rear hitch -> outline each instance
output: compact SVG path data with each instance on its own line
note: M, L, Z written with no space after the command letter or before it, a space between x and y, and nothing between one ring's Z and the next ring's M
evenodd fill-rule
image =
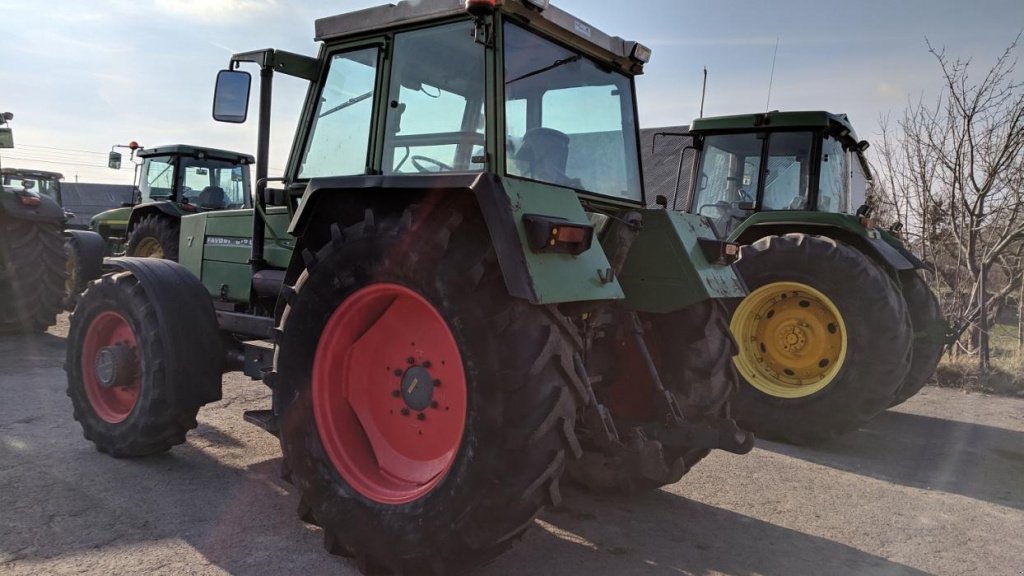
M752 450L755 440L753 433L742 429L731 419L719 419L712 425L704 425L685 422L677 422L667 426L655 426L644 428L650 438L659 440L666 447L686 449L698 448L719 449L736 454L746 454Z

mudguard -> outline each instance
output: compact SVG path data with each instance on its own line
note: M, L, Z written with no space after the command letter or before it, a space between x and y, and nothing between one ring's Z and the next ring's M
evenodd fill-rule
M627 307L641 312L664 313L676 311L709 299L740 298L747 296L746 286L730 264L710 263L700 245L700 239L718 240L710 221L705 217L659 209L639 210L643 217L643 228L633 244L619 279L625 292Z
M129 272L136 277L155 309L163 342L168 343L202 340L202 349L209 352L201 357L181 357L178 346L168 345L164 353L164 368L172 377L172 381L186 383L199 401L206 403L221 400L221 374L225 366L225 353L211 298L201 282L184 267L172 261L153 258L126 258L107 258L104 263L112 268ZM217 374L215 379L209 374Z
M863 251L888 268L894 274L902 271L925 267L925 264L915 257L894 237L884 237L882 231L864 228L857 217L843 214L803 211L758 212L747 219L729 234L729 240L749 245L761 237L791 233L804 233L829 237L846 242Z
M35 206L28 206L21 203L18 198L20 194L14 193L0 192L0 213L10 218L36 222L64 223L66 218L63 208L54 200L44 195L33 196L38 198L40 202Z
M83 277L79 279L83 286L88 283L99 278L103 272L103 264L106 248L106 242L104 238L95 232L78 230L65 230L64 235L68 239L68 243L75 251L79 266L82 272Z

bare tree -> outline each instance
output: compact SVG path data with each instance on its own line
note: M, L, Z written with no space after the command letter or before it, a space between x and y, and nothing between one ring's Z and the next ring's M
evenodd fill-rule
M989 327L995 312L1022 286L1024 243L1024 86L1015 73L1018 36L983 75L976 76L970 59L953 58L928 43L928 48L939 64L944 82L942 93L930 104L923 99L909 103L894 129L885 118L879 156L886 208L908 224L908 240L936 265L937 273L933 283L943 297L946 313L957 321L972 323L971 348L978 353L980 369L990 369Z

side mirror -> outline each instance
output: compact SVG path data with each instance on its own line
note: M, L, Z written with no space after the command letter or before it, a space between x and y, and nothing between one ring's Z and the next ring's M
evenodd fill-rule
M251 81L251 76L248 72L229 70L220 70L217 75L213 106L213 117L216 121L232 123L244 123L247 118Z
M121 167L122 160L122 156L119 152L111 151L108 156L108 166L110 169L119 170Z
M11 128L0 128L0 149L13 148L14 146L13 136L13 132Z

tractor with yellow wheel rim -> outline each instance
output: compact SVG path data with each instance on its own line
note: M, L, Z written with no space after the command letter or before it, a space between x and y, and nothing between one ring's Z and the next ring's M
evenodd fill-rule
M912 253L898 235L899 227L879 229L871 217L871 172L864 155L869 143L858 140L847 116L820 111L778 112L697 119L686 129L652 129L653 144L645 165L649 183L663 175L656 187L674 207L711 218L719 235L743 246L737 266L750 292L732 305L730 326L740 350L733 361L743 380L734 399L734 413L739 421L762 437L797 443L822 441L855 430L878 413L915 395L931 376L950 334L940 306L920 274L929 267Z

